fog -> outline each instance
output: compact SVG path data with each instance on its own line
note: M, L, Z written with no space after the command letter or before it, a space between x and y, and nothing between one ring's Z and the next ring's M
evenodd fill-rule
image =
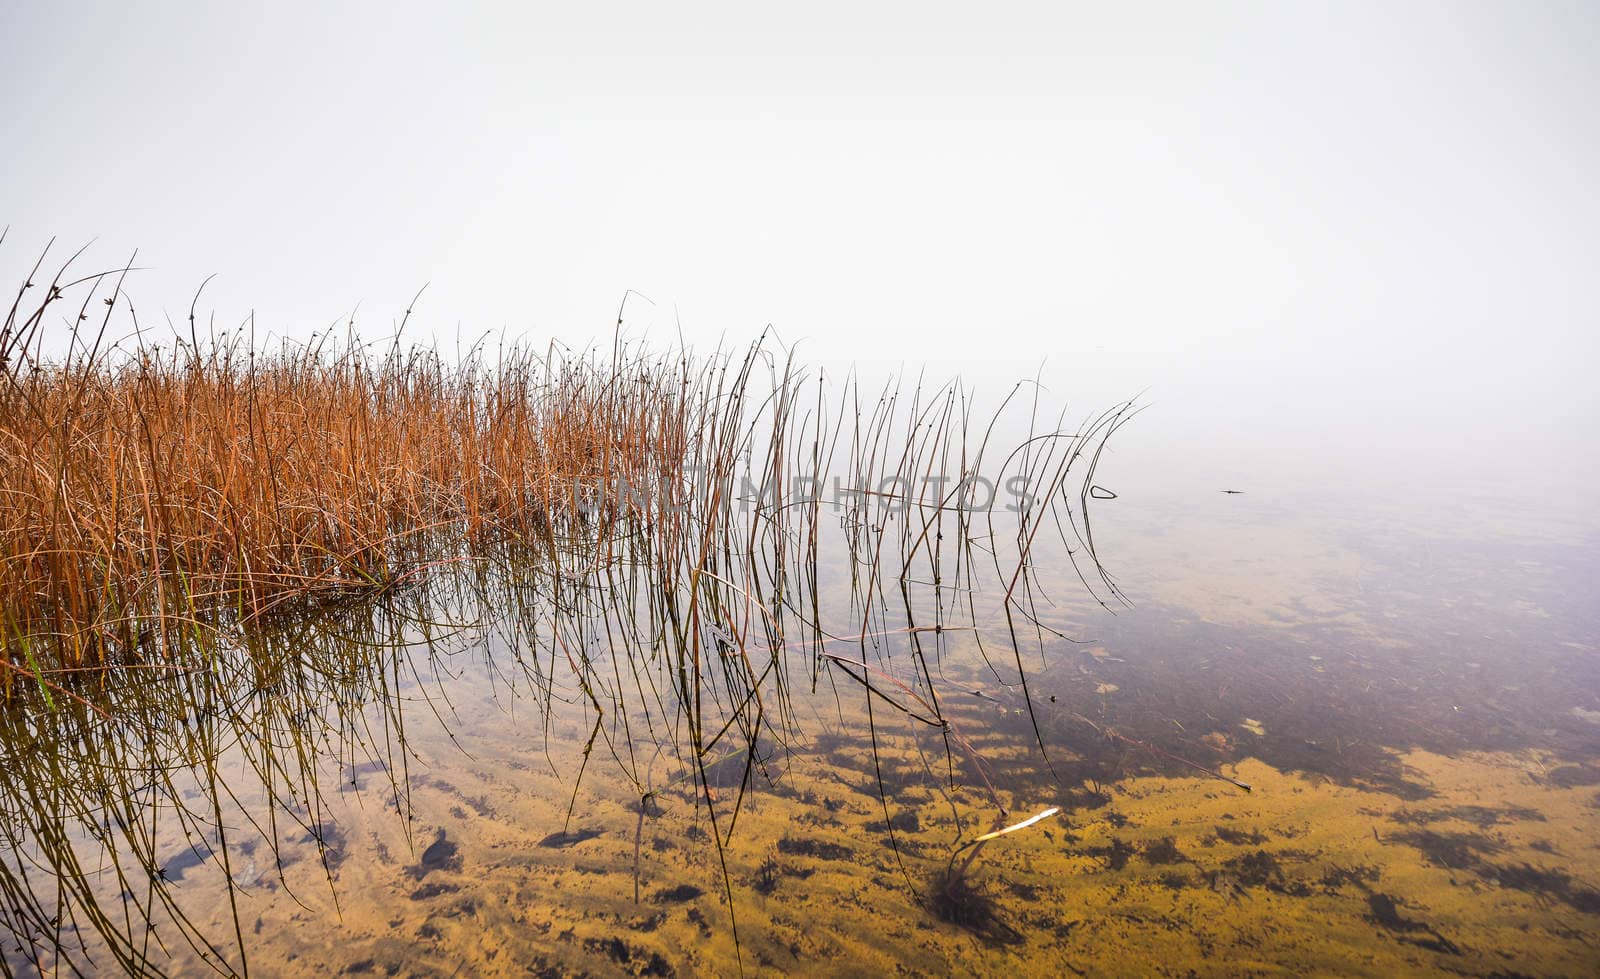
M1592 175L1600 171L1600 16L1587 4L941 5L807 5L791 8L501 4L456 12L437 5L276 5L251 12L207 4L59 4L8 4L0 14L0 81L11 138L0 162L0 270L16 283L52 236L61 257L92 239L85 270L138 260L126 290L145 320L182 319L196 286L214 272L200 305L228 328L254 313L257 333L307 337L351 316L367 336L385 335L424 283L411 330L451 346L489 332L534 343L609 343L624 294L626 332L658 344L744 345L766 329L829 372L956 374L990 392L1035 373L1072 419L1131 396L1148 405L1107 462L1123 484L1285 492L1315 488L1464 499L1481 493L1579 506L1600 469L1600 409L1595 394L1600 211Z

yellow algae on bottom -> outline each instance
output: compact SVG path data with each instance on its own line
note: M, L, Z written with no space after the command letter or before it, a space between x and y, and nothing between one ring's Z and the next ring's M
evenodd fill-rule
M1600 845L1594 838L1596 786L1561 788L1546 778L1548 760L1534 752L1450 758L1414 751L1402 756L1414 798L1279 771L1249 759L1230 772L1255 787L1249 795L1211 779L1146 777L1115 783L1106 806L1073 809L987 844L970 869L971 881L992 899L1005 927L984 937L937 919L922 900L932 876L949 865L954 843L975 836L983 799L967 788L948 792L935 780L900 788L889 808L898 852L891 845L874 777L800 758L778 787L747 796L726 853L741 946L735 952L719 859L690 793L680 785L660 793L660 814L644 818L615 801L578 805L573 825L599 832L548 839L563 823L569 795L532 791L533 773L506 779L489 767L424 781L411 790L419 820L452 824L462 863L418 877L395 817L369 806L341 816L350 850L336 871L337 913L324 882L301 880L294 902L280 888L259 886L241 895L252 969L265 974L350 970L409 975L706 975L761 974L1199 975L1593 974L1600 944ZM1042 795L1013 801L1017 819L1055 801Z

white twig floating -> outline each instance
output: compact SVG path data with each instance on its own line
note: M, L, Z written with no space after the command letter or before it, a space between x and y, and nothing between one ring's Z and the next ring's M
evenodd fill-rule
M1060 807L1050 807L1024 820L980 836L975 839L973 843L982 843L1019 830L1024 829L1040 821L1055 815L1060 812Z

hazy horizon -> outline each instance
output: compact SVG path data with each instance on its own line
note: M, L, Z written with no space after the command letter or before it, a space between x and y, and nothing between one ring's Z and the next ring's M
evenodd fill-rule
M180 320L197 285L215 272L201 305L230 327L254 311L258 333L304 338L352 315L366 336L383 336L425 282L410 332L448 344L491 331L535 343L609 343L620 299L631 289L626 329L657 344L744 345L769 326L819 369L952 375L991 392L1038 372L1072 419L1132 396L1149 405L1107 461L1139 479L1284 490L1315 486L1516 498L1580 508L1599 467L1600 411L1593 390L1600 211L1589 174L1600 170L1597 15L1581 4L1376 6L1019 7L971 21L961 8L808 8L804 17L727 6L699 17L643 7L619 14L506 6L461 12L393 5L242 12L174 3L152 11L108 4L11 6L0 16L14 53L1 68L18 145L6 158L0 267L16 283L50 237L61 256L92 240L83 268L115 266L140 253L127 291L147 321Z

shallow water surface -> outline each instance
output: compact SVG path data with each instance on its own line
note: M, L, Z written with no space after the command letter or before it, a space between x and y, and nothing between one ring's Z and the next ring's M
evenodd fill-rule
M1593 528L1499 508L1435 511L1218 494L1215 499L1119 500L1096 527L1102 555L1133 605L1106 608L1085 597L1068 567L1034 555L1055 604L1039 603L1036 647L1021 644L1027 695L1012 648L953 632L922 651L939 683L930 691L907 666L911 636L886 634L828 647L871 657L884 698L801 661L791 666L781 725L722 740L701 776L682 749L685 719L666 702L600 698L526 668L516 628L463 629L427 643L408 625L411 651L384 691L357 682L363 704L300 718L317 750L282 770L300 784L269 799L244 742L221 751L223 840L206 821L151 820L165 890L216 948L206 954L168 938L166 969L197 974L209 960L262 975L945 974L1349 974L1588 975L1600 961L1600 638L1592 587L1600 559ZM971 840L1000 823L1058 806L1061 812L974 849ZM937 701L946 729L901 713L912 693ZM24 975L55 964L8 949L7 970ZM566 655L606 659L604 633ZM627 664L598 669L625 690ZM199 777L188 798L213 805ZM106 859L80 840L86 866ZM101 880L105 894L141 885Z

